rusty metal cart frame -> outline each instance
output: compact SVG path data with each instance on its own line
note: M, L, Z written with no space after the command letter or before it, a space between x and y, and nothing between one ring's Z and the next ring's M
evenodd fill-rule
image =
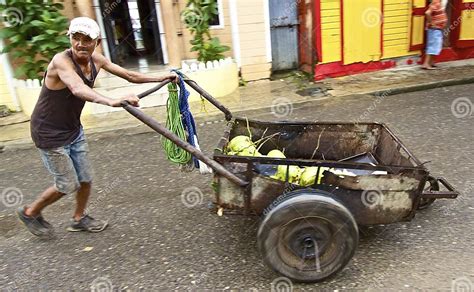
M432 177L424 166L393 133L385 124L375 123L286 122L265 122L233 117L230 111L197 84L185 76L184 81L223 113L228 123L211 159L187 142L182 140L159 123L126 102L121 103L124 109L151 128L214 169L215 207L249 214L262 215L263 219L258 230L258 245L266 264L283 275L297 281L317 282L332 276L345 267L352 257L357 247L358 237L358 225L385 224L411 220L419 209L427 208L437 198L456 198L459 194L445 179ZM224 154L224 150L231 137L248 134L249 130L256 139L272 137L261 150L266 153L276 146L287 149L289 157L303 157L304 159L237 156ZM293 165L304 167L318 167L314 182L309 186L304 187L289 182L288 169ZM276 167L286 164L287 172L286 181L276 180L261 172L262 166ZM165 81L137 96L142 98L158 90L170 81ZM356 177L337 174L328 169L347 170L359 173ZM361 157L371 157L374 163L357 161ZM445 191L440 191L440 185L445 187Z

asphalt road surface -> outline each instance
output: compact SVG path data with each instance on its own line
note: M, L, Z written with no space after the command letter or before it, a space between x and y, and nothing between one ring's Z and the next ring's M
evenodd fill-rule
M427 166L434 176L445 176L462 194L457 200L440 200L427 210L418 212L413 221L361 229L358 250L349 265L334 278L319 284L304 284L287 282L263 264L256 245L256 234L260 218L225 214L221 217L209 211L208 204L212 200L211 177L200 175L197 171L184 173L165 159L158 134L151 132L132 135L125 130L88 136L95 174L94 189L90 208L92 216L110 221L110 227L100 234L70 233L66 231L74 206L74 197L67 197L45 210L44 215L56 228L56 239L40 240L27 232L14 215L17 205L31 202L51 181L43 167L36 149L11 150L0 154L0 184L3 200L0 204L0 288L4 290L87 290L91 288L122 290L218 290L237 289L248 291L288 288L311 290L415 290L474 291L474 253L473 249L474 211L473 147L474 141L473 84L393 96L331 98L298 105L281 104L277 107L242 113L238 115L265 120L286 119L312 121L384 121L421 161L431 161ZM209 120L198 120L201 145L207 155L211 153L223 131L224 123L216 117ZM182 192L193 192L199 196L193 199L183 200Z

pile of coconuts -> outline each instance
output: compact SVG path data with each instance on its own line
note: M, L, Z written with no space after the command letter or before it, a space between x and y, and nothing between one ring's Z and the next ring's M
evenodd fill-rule
M303 186L310 186L314 184L318 173L318 168L320 168L318 183L320 183L324 171L327 170L337 174L342 174L339 170L331 169L328 167L307 167L303 168L295 165L279 165L275 174L269 177L286 182L287 172L288 169L288 181L291 183ZM263 143L258 146L258 141L253 143L250 137L244 135L240 135L233 138L227 145L225 152L226 155L248 156L277 158L286 158L283 152L277 149L272 150L266 155L261 154L259 150ZM343 175L350 175L352 174L346 171Z

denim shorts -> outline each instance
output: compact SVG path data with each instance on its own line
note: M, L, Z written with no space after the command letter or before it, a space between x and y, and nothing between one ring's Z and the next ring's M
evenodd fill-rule
M426 54L429 55L439 55L442 49L443 43L443 30L435 29L428 29L427 32L427 37Z
M92 182L92 171L88 156L89 148L82 129L76 139L70 144L60 147L49 149L39 149L42 160L46 168L54 178L54 184L58 191L65 194L70 194L76 192L79 188L81 182Z

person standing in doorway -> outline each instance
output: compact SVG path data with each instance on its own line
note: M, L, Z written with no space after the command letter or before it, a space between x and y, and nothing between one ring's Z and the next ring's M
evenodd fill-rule
M422 66L422 69L431 70L435 69L435 57L439 55L441 52L443 44L443 30L445 29L448 20L446 12L445 7L441 0L432 0L426 12L425 13L426 17L427 39L426 51L425 56L425 60Z

